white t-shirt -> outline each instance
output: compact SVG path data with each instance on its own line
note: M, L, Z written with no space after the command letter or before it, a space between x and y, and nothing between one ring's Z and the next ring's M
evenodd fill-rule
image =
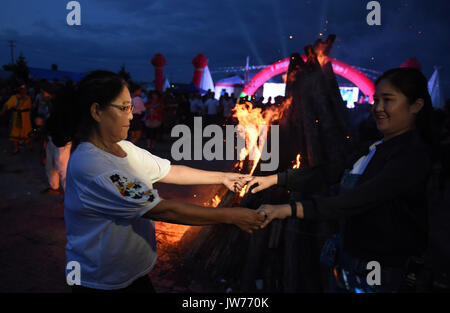
M161 201L157 191L153 189L153 183L165 177L170 169L170 161L157 157L126 140L118 143L127 154L124 159L108 153L87 142L81 142L70 158L67 170L64 217L66 225L66 262L76 261L80 263L81 285L91 288L113 290L127 287L136 279L147 274L155 264L157 256L154 222L141 217ZM66 275L71 271L66 270Z

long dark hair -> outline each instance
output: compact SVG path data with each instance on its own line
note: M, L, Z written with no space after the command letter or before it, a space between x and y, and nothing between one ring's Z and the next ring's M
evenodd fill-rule
M119 75L109 71L97 70L88 74L75 86L67 85L58 92L53 102L52 111L47 123L47 130L55 145L59 147L64 146L67 142L72 141L86 140L97 127L97 122L92 118L90 110L92 104L98 102L100 109L105 109L113 100L119 96L125 86L128 86L127 82Z
M375 86L382 80L386 80L407 97L410 104L413 104L416 100L420 98L424 100L424 105L417 115L416 120L416 127L426 144L433 144L432 131L432 121L431 123L433 109L430 95L428 91L428 83L426 78L421 71L413 68L394 68L383 73L375 82Z

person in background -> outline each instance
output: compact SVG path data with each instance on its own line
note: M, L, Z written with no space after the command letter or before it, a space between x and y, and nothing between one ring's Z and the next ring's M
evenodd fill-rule
M37 138L39 142L40 150L40 154L41 163L44 167L46 163L47 151L47 140L48 136L44 134L44 126L47 120L50 115L51 107L51 102L54 96L56 90L54 86L48 82L42 84L40 93L36 97L33 105L36 114L34 120L34 124L36 128Z
M51 105L52 93L49 89L50 89L50 84L47 84L42 87L41 88L41 92L37 95L33 105L36 109L36 115L44 119L44 122L49 117L51 109Z
M214 93L210 91L208 91L204 105L206 109L206 125L215 124L217 124L218 120L217 119L217 112L219 104L218 99L217 101L214 97Z
M191 99L190 100L190 109L194 116L202 116L203 104L200 94L193 94Z
M176 113L177 117L177 124L188 124L192 116L191 117L190 108L190 104L185 94L179 94L177 97L177 102L178 104Z
M143 101L141 97L142 90L139 85L134 86L132 102L133 110L133 119L131 123L131 140L135 145L140 139L142 134L143 126L143 119L146 109Z
M226 122L230 117L232 114L232 110L234 107L236 103L234 102L232 96L231 98L227 92L225 92L223 96L222 105L223 103L223 117Z
M10 122L10 130L9 139L13 144L13 149L12 153L16 155L19 151L19 143L28 143L30 150L32 150L32 142L30 136L31 130L32 132L31 118L30 118L32 106L31 99L27 93L27 88L24 84L19 87L18 93L10 97L4 105L3 109L0 111L0 115L4 114L8 109L13 111Z
M144 119L145 130L147 145L147 149L151 149L154 148L158 140L161 140L163 131L162 118L163 109L163 105L161 95L158 91L155 90L151 92L151 96L145 104L146 109L146 113Z
M46 154L46 161L45 166L49 187L41 192L47 194L63 194L65 190L66 186L66 175L67 167L71 152L72 142L67 142L63 147L58 147L53 143L51 135L47 137Z

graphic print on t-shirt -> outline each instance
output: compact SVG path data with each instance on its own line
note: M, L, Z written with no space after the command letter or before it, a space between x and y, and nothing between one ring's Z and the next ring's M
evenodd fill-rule
M148 196L148 201L152 202L155 198L150 189L146 190L143 188L141 182L136 180L129 182L127 177L114 174L109 177L112 182L120 192L122 196L126 197L130 197L134 199L140 199L144 197Z

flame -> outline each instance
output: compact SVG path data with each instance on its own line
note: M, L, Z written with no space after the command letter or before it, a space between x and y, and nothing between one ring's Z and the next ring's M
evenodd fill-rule
M239 151L240 161L235 164L235 168L239 167L239 171L242 171L244 164L245 157L251 156L250 162L251 166L250 175L253 174L259 162L265 142L267 138L267 133L260 130L260 125L270 126L273 122L282 118L285 111L292 103L292 97L285 99L280 106L270 106L263 110L260 108L254 108L252 103L248 102L241 104L236 104L233 110L233 117L237 118L239 122L238 131L240 136L245 139L245 147ZM160 222L155 222L157 239L160 244L167 245L176 245L181 239L190 226ZM203 203L204 206L217 207L220 203L222 196L216 194L210 201ZM240 197L245 196L246 186L240 191ZM300 154L297 159L298 166L300 166ZM193 198L197 198L198 194L193 194Z
M282 118L285 111L292 104L292 97L286 99L278 106L272 105L263 110L260 108L254 108L252 103L248 102L241 104L236 104L233 110L233 117L237 118L239 122L238 131L240 136L245 139L245 147L239 153L241 160L234 165L235 169L239 167L239 171L243 171L244 161L246 157L251 156L253 160L250 160L251 167L250 174L251 176L254 172L260 159L267 135L267 132L260 131L260 125L270 126L273 122ZM155 222L156 233L158 244L166 245L170 246L175 245L179 242L185 233L191 226L160 222ZM210 201L203 203L204 206L217 207L220 203L221 199L224 195L216 194ZM246 186L240 191L240 197L244 196L246 190ZM193 194L193 198L197 198L198 194ZM300 164L299 155L298 156L298 164Z
M252 102L246 102L242 104L237 103L233 109L233 117L237 118L238 122L238 131L240 136L245 139L245 147L239 151L240 158L239 165L239 171L243 169L245 158L249 157L251 166L250 175L253 174L259 162L267 136L268 127L275 121L281 119L285 110L292 104L292 97L290 97L285 99L279 107L273 106L269 106L263 110L260 108L254 108ZM240 193L240 197L244 196L246 190L245 186ZM266 126L265 132L261 126Z
M155 222L155 230L157 239L159 244L166 246L170 246L175 245L179 242L186 232L191 226L185 225L175 224L163 222ZM217 207L221 201L221 197L217 194L214 198L207 202L202 203L204 206ZM196 198L198 194L194 194L193 197Z
M219 195L215 195L215 197L209 201L203 203L204 206L215 207L217 207L219 204L221 200L221 197Z
M178 243L181 239L185 233L191 226L176 224L161 222L155 221L155 230L157 241L162 244L167 245L174 245Z
M284 113L290 106L292 102L292 96L284 100L279 106L273 105L268 107L263 110L260 108L254 108L252 102L246 102L242 104L237 103L233 109L233 117L238 118L238 131L240 136L245 139L245 147L239 151L240 159L234 166L235 168L239 167L239 171L243 171L244 161L247 156L251 156L251 169L249 173L252 176L259 162L265 142L267 138L267 132L260 131L259 127L263 125L268 127L275 121L282 119ZM181 239L185 233L191 226L181 225L162 222L155 222L156 233L158 242L160 244L176 245ZM217 194L209 201L202 204L208 206L217 207L220 203L222 196ZM296 163L294 168L300 168L300 154L298 154ZM247 186L240 191L240 197L244 197ZM192 196L197 199L197 193Z
M221 199L217 194L212 200L212 205L213 207L217 207L219 204L221 200Z
M292 168L295 169L299 169L301 164L301 157L300 152L299 154L297 154L296 159L297 160L292 162L294 163L295 161L295 163Z

